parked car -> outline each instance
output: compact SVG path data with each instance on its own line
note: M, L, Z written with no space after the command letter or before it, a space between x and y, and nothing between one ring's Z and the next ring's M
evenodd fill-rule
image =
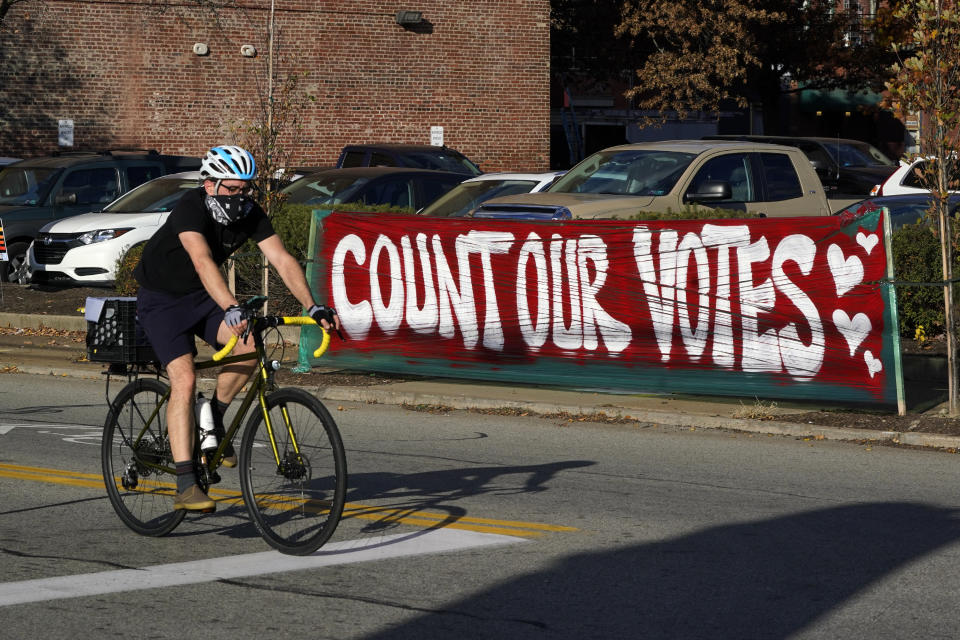
M674 140L615 146L596 153L577 164L545 191L490 199L472 213L476 217L547 219L595 218L627 218L641 212L681 212L686 206L731 209L771 216L805 216L828 215L833 211L813 168L802 153L794 147L739 141Z
M464 180L465 176L460 173L396 167L355 167L323 170L303 177L281 190L287 197L287 202L314 205L334 205L352 203L368 205L389 205L399 207L409 207L416 211L428 205Z
M94 286L109 285L115 281L117 264L132 247L145 243L165 221L173 207L186 192L201 185L199 171L190 171L159 177L137 187L104 207L103 211L74 216L47 224L40 231L27 252L27 268L32 283L67 281Z
M489 173L465 180L418 213L425 216L442 217L461 217L467 215L483 202L492 198L522 193L537 193L549 187L565 171L557 171L545 173Z
M837 198L847 196L865 196L870 194L874 186L881 182L897 169L897 164L875 147L864 141L840 138L748 135L713 135L703 139L726 140L743 140L792 146L801 149L813 165L829 198Z
M64 152L44 157L30 158L7 165L0 170L0 231L6 247L6 260L0 263L0 278L12 282L26 283L28 279L25 260L28 247L42 226L52 221L101 209L122 194L156 177L185 170L200 170L200 158L194 157L163 155L154 150L112 150L100 152Z
M377 144L358 144L348 145L343 148L338 159L336 167L341 168L372 166L390 166L429 169L447 171L474 176L482 173L479 167L460 152L445 146L386 143Z
M871 197L853 204L836 214L854 213L865 207L868 211L881 207L886 209L890 217L892 229L895 230L905 225L929 219L927 215L930 207L934 199L929 192ZM960 193L950 195L949 204L951 216L956 217L960 211Z
M930 192L923 182L923 175L929 163L934 159L930 157L918 157L909 162L905 162L885 180L880 183L871 191L871 195L880 196L911 194L925 194ZM954 173L952 180L955 185L960 181L960 167L954 162ZM950 191L960 192L960 189L954 189Z

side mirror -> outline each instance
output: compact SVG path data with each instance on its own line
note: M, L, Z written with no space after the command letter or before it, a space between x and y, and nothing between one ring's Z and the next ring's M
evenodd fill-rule
M699 190L695 192L688 192L683 199L687 202L704 202L728 200L732 199L732 193L730 184L725 181L710 180L701 184Z
M54 201L54 205L73 205L77 204L77 194L74 192L62 192L57 194Z

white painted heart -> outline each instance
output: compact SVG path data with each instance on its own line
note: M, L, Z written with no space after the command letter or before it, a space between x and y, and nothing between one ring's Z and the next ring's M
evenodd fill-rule
M872 329L872 324L869 318L863 313L858 313L851 319L845 311L838 309L832 313L833 323L841 334L845 338L849 348L850 357L854 355L858 347L869 334Z
M883 369L883 365L880 360L875 358L870 350L864 352L864 360L867 366L868 372L871 378L873 378L875 374L879 372Z
M879 240L878 236L874 234L867 235L862 232L858 232L856 239L857 243L865 249L868 255L872 252L873 248L878 244Z
M827 252L827 261L835 282L838 297L843 295L862 282L864 275L863 265L859 258L855 256L845 259L841 248L836 245L830 245Z

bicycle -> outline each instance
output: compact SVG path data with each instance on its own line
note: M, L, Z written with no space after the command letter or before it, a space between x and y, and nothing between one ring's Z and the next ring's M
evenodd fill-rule
M266 299L258 297L243 305L255 313L248 330L256 349L248 354L228 356L236 343L236 336L210 360L196 363L197 371L253 359L259 359L249 387L217 450L208 458L199 450L199 437L195 438L194 454L201 488L206 491L220 480L218 473L227 444L232 443L245 418L246 423L238 451L242 499L257 530L269 545L286 554L305 555L315 552L331 537L342 515L346 493L347 473L345 452L336 423L319 399L298 388L277 388L273 377L280 364L268 356L263 333L281 325L317 324L309 317L263 316L256 312ZM174 530L184 519L186 510L172 510L172 497L176 491L175 472L166 426L165 406L170 392L158 363L129 362L111 366L106 373L109 411L104 427L101 449L102 470L110 502L122 521L133 531L146 536L163 536ZM111 403L109 395L110 375L125 374L129 380ZM313 355L318 358L329 346L330 334L324 330L321 345ZM259 406L247 415L256 400ZM157 377L141 377L148 371ZM228 495L224 500L237 502Z

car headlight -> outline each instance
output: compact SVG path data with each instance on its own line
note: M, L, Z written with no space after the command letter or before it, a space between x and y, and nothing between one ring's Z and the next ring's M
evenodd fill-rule
M109 240L119 237L133 229L131 228L118 228L116 229L106 229L94 230L81 234L78 238L79 242L86 245Z

